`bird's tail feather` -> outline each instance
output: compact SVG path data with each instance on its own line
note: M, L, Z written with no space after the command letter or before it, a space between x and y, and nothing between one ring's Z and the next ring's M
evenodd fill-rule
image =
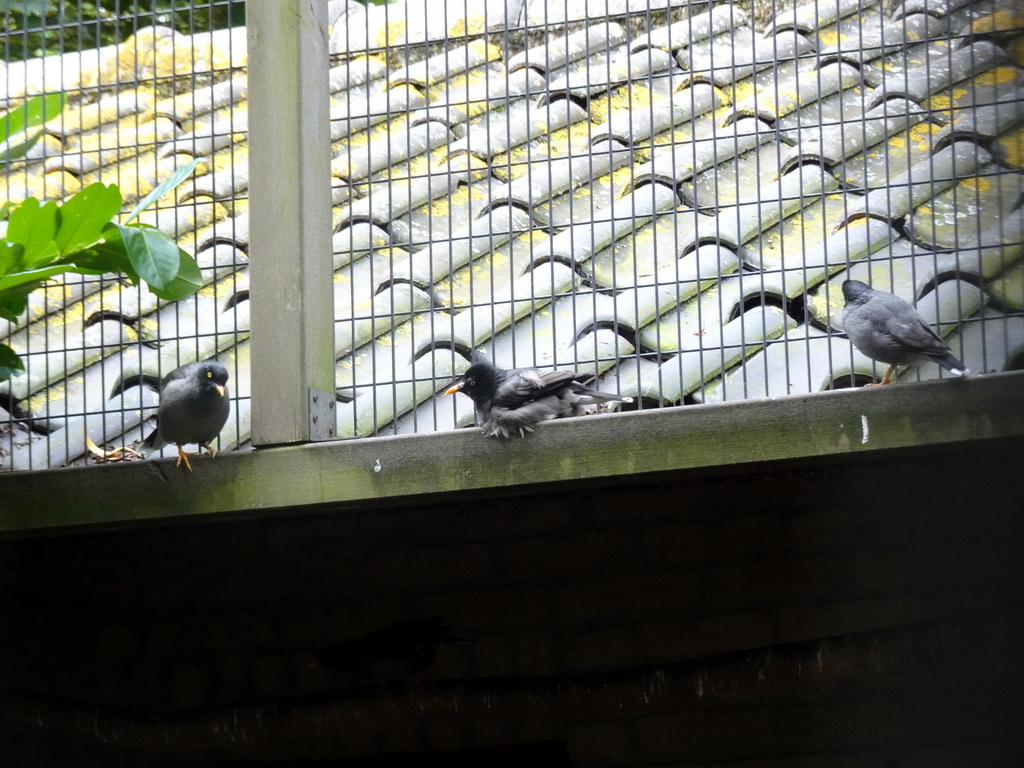
M578 397L577 404L599 404L609 402L615 402L632 403L634 398L613 393L597 390L577 382L572 388L573 393Z
M144 455L159 450L168 444L161 438L158 426L145 438L141 442L139 447L140 451Z
M578 397L578 402L582 404L598 404L610 402L615 402L630 403L634 402L634 398L629 396L625 396L593 390L586 391L577 393Z
M965 376L971 372L969 370L964 363L949 352L944 353L933 356L934 361L945 369L958 376Z

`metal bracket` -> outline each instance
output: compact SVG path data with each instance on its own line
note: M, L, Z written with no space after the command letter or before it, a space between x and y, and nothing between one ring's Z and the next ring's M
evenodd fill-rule
M315 389L311 387L308 392L309 440L314 441L333 440L336 436L336 398L334 394Z

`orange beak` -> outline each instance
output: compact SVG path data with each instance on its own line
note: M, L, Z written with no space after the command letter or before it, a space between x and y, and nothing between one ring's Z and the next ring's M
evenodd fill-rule
M459 392L463 387L465 382L457 382L444 391L444 395L450 395Z
M225 393L225 390L223 386L218 384L214 384L215 388L221 397L224 397Z

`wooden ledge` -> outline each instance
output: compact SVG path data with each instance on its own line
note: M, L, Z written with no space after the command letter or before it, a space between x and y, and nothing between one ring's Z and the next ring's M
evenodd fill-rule
M121 525L133 521L177 521L333 504L357 507L452 493L533 487L546 484L820 456L838 456L900 448L950 445L972 441L1024 436L1024 371L978 377L818 393L809 395L578 418L544 424L525 439L502 441L486 438L474 429L438 433L308 444L229 453L194 460L194 474L176 469L174 459L0 474L0 537Z

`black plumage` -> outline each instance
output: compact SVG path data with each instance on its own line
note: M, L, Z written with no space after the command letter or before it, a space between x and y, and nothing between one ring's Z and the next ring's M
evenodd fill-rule
M225 366L213 359L189 364L171 371L162 382L157 428L140 444L144 452L155 451L170 443L178 447L178 467L184 462L188 470L193 471L183 445L196 444L214 456L217 452L209 445L217 436L227 421L230 408L230 400L227 385L229 375Z
M429 619L414 619L378 630L357 639L338 643L327 648L317 654L317 659L322 666L347 672L357 681L368 684L402 681L410 679L434 664L440 643L466 643L464 639L453 635L450 627L440 618L434 617Z
M523 436L540 422L572 415L580 415L585 406L610 402L632 402L633 398L594 390L585 384L591 377L572 370L542 370L531 368L503 370L486 361L474 362L444 393L461 392L470 397L476 405L479 423L485 435L509 438L516 430Z
M841 285L846 304L839 320L854 346L865 355L873 360L891 365L880 383L885 384L890 382L896 367L927 359L935 362L956 375L964 375L969 372L963 362L951 354L949 346L933 330L910 304L893 294L873 289L861 281L847 280Z

